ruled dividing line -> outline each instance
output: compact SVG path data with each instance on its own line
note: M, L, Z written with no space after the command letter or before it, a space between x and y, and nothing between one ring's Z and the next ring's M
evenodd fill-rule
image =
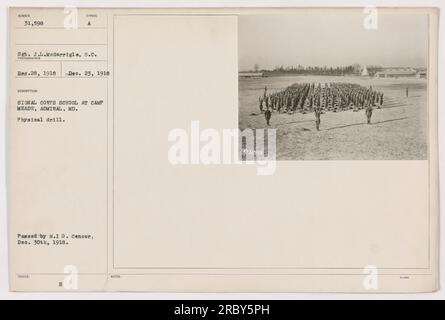
M17 46L41 46L39 45L46 46L107 46L107 44L99 43L16 43Z
M19 59L15 61L18 62L30 61L35 62L109 62L106 60L51 60L33 59Z
M39 77L33 76L17 76L14 78L19 79L67 79L65 78L74 79L106 79L109 77L101 76L43 76Z
M15 29L24 30L51 30L53 29L58 30L56 29L63 30L71 31L80 30L107 30L107 28L105 27L80 27L75 29L71 29L63 27L15 27Z

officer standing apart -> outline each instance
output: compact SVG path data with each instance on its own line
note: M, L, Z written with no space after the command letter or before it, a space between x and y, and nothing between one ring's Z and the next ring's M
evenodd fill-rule
M265 117L267 124L267 126L270 126L270 122L272 114L271 110L269 109L271 108L267 108L267 110L265 112Z
M320 107L316 107L314 110L316 119L316 130L318 131L320 130L321 116L321 109Z
M371 124L372 111L373 111L372 105L368 104L370 105L367 105L366 110L367 124Z

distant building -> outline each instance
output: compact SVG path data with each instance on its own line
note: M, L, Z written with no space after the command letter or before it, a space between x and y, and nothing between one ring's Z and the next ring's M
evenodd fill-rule
M264 73L262 72L239 72L239 77L256 78L260 77L264 77Z
M366 66L364 66L361 73L362 76L369 76L369 74Z
M354 64L352 67L353 71L352 70L353 74L360 75L362 71L362 67L358 64Z
M416 69L417 73L416 75L418 77L416 78L425 79L427 78L427 69L425 68L418 68L420 69Z
M387 68L380 71L375 74L375 77L384 78L390 78L409 77L415 77L417 76L417 72L415 69L411 68Z

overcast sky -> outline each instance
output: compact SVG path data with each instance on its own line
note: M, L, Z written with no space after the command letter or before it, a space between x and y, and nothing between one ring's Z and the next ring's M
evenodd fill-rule
M241 71L252 70L255 63L259 64L260 68L271 69L277 66L295 66L299 64L306 66L332 66L349 65L357 63L363 65L378 65L386 67L397 66L426 67L428 56L428 17L424 15L378 13L378 30L366 30L363 25L365 15L362 10L354 10L344 11L332 10L328 12L317 12L313 11L295 15L253 16L240 16L238 21L239 27L239 67Z

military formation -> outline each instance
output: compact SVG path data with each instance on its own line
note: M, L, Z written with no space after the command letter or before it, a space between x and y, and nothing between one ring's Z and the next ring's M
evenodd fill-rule
M357 84L345 83L316 84L314 83L296 83L281 91L269 93L267 86L264 90L264 94L259 97L259 107L261 112L265 114L267 125L269 125L273 112L292 114L314 112L316 119L316 128L319 130L322 114L328 111L333 112L338 112L352 110L355 112L364 109L367 119L367 124L371 123L372 112L373 108L381 108L384 101L384 97L383 93L375 90L371 87L367 88Z

